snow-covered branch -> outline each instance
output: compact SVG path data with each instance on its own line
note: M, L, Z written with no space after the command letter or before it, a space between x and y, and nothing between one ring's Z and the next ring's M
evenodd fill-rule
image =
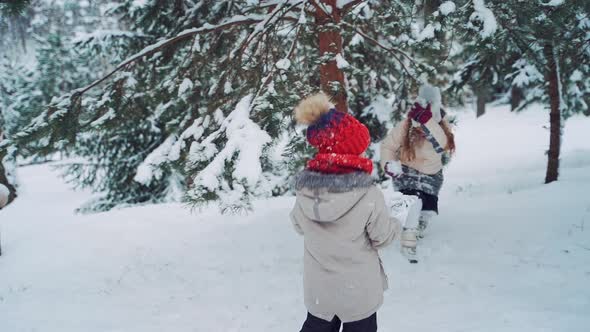
M226 162L237 156L232 177L237 180L242 181L247 185L251 187L255 186L261 176L262 170L260 162L263 147L271 141L271 137L254 122L249 117L251 108L252 94L243 98L223 122L220 129L212 134L200 143L194 143L191 147L191 154L190 159L195 162L206 161L212 156L216 156L199 172L194 181L198 186L202 186L212 191L218 189L226 166ZM206 151L212 149L210 142L218 138L223 131L226 135L227 141L219 152L215 151Z
M497 28L497 22L495 17L493 13L490 9L485 6L484 0L473 0L474 12L470 18L470 20L478 20L482 22L483 28L480 35L484 38L487 38L491 36L496 32Z
M293 3L287 2L282 3L272 10L272 11L265 19L261 21L255 26L254 30L235 50L231 52L230 60L234 59L237 56L241 56L244 52L247 47L256 39L260 38L272 27L291 10L305 3L306 1L301 0L299 1L294 1ZM290 5L287 7L288 3ZM282 12L279 16L278 14Z
M154 53L160 50L196 35L226 29L238 25L245 25L257 23L263 21L263 16L257 15L250 15L246 16L242 15L237 15L219 24L214 25L208 24L204 24L202 27L190 29L183 31L176 36L171 38L162 40L145 48L140 52L135 54L124 61L104 77L83 88L74 91L75 96L79 96L106 80L117 72L138 60Z
M340 8L341 8L342 12L346 12L350 10L356 6L367 1L368 0L338 0L337 3L337 7Z
M355 26L351 24L344 22L344 24L350 27L356 31L359 35L373 43L377 46L391 53L393 57L397 60L407 74L414 80L417 80L414 76L406 66L403 61L397 54L400 54L416 65L416 61L404 52L396 48L387 46L384 45L374 38L373 38Z

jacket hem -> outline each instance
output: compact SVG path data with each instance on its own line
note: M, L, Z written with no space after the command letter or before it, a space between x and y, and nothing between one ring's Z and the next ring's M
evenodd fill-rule
M315 312L306 306L309 313L319 318L326 320L331 320L334 316L338 316L342 323L348 323L362 320L367 318L371 316L376 313L383 303L383 296L375 307L374 307L365 313L351 316L341 316L336 313L333 314L332 317L327 317L326 313Z

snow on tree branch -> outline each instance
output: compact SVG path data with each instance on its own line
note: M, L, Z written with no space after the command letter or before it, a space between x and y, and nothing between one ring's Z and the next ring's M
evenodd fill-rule
M487 38L491 36L496 32L497 28L497 22L495 17L493 13L490 9L485 6L484 0L473 0L474 12L470 17L470 21L476 20L482 22L483 27L480 33L483 38Z
M366 0L337 0L337 7L343 9L341 10L346 11L359 4L366 2Z
M159 166L167 160L171 150L173 146L177 139L176 135L171 135L158 147L150 153L143 163L141 163L134 178L135 181L145 185L149 185L153 179L160 179L162 176L162 171Z
M253 15L238 15L226 20L219 24L214 25L206 24L198 28L190 29L183 31L174 37L162 40L146 47L140 52L133 55L124 61L108 74L102 78L83 88L73 91L77 95L81 95L101 83L120 70L134 62L144 57L152 54L164 48L174 44L180 41L183 41L193 36L204 33L221 30L238 25L244 25L262 22L265 16L251 14Z
M539 72L535 66L530 64L524 59L519 59L512 66L515 70L515 72L506 76L506 78L512 78L512 85L519 87L525 87L535 82L541 82L543 79L543 75Z
M242 43L233 50L230 54L230 60L242 55L247 47L255 41L260 39L267 33L269 29L272 29L277 22L281 19L289 12L293 9L301 5L306 1L285 2L282 3L272 10L272 12L268 15L255 26L254 30L250 33L248 37L244 39ZM278 14L282 12L279 16Z
M304 3L301 7L301 11L299 19L297 20L295 36L294 37L286 57L277 61L268 74L264 79L254 98L255 100L263 90L264 86L265 87L270 83L277 69L286 71L291 65L290 59L293 55L295 51L297 44L299 41L299 37L301 30L302 26L306 23L305 16L305 8Z
M103 42L110 39L117 38L146 38L151 37L142 33L129 31L117 30L101 29L103 30L97 30L90 33L81 32L77 32L75 36L72 40L72 44L87 44L93 42Z
M435 36L435 29L433 25L434 24L428 24L418 35L416 40L419 42L425 41L425 40L434 38Z
M255 187L262 174L260 159L264 146L271 141L271 137L249 118L253 96L247 95L241 99L234 109L223 122L219 130L207 137L201 144L194 142L190 152L199 154L190 156L194 161L201 161L215 155L212 161L202 170L197 175L193 182L213 191L220 187L226 163L237 155L234 165L233 178L244 183L250 187ZM222 132L225 132L227 140L222 150L217 153L213 151L206 151L211 149L210 143L219 137Z
M566 0L551 0L547 3L543 3L544 6L548 6L555 7L562 5L565 1Z
M393 47L389 47L384 45L374 38L371 37L357 27L345 22L343 23L355 30L357 34L368 40L379 47L391 53L396 60L402 67L409 77L416 81L417 79L414 74L410 71L400 57L397 56L397 54L400 54L411 62L416 64L416 61L406 53L400 50Z
M438 9L441 15L446 16L456 11L456 6L454 2L452 1L446 1L440 5Z

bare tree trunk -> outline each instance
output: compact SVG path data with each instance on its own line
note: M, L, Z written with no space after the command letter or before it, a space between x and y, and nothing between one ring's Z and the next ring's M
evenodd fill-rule
M1 157L0 160L0 184L1 184L7 187L10 193L8 199L8 204L10 204L16 197L16 189L8 180L6 176L6 171L2 162Z
M547 43L544 47L544 55L547 61L546 76L548 83L548 91L550 106L550 140L548 154L548 162L545 183L549 183L558 180L559 170L560 143L561 137L561 115L560 104L559 81L559 75L556 62L553 45L551 43Z
M26 27L26 23L21 19L19 20L19 24L18 26L21 43L24 53L27 53L26 34L27 35Z
M11 185L6 177L5 169L4 166L2 162L3 157L1 153L0 156L0 184L6 186L9 190L8 204L10 204L10 202L14 200L16 193L15 187ZM2 255L1 238L1 232L0 235L0 256ZM4 202L0 203L0 211L3 207L3 203ZM0 132L0 142L2 139L2 132Z
M522 89L516 86L512 86L511 91L511 111L513 111L519 107L524 97Z
M16 189L8 180L6 170L3 164L4 155L0 152L0 184L4 185L9 191L8 204L10 204L16 197ZM4 135L3 131L0 130L0 143L4 139Z
M339 25L341 17L341 10L336 6L337 0L322 0L319 2L329 9L325 12L320 6L316 6L315 18L318 28L319 48L321 57L330 57L329 61L323 61L320 67L320 78L322 90L331 96L336 106L337 110L344 112L348 112L346 89L344 73L338 68L336 60L333 58L338 54L342 54L342 39Z
M480 88L476 90L476 99L477 97L476 105L477 103L476 112L476 116L479 117L485 114L487 98L487 92L484 88Z

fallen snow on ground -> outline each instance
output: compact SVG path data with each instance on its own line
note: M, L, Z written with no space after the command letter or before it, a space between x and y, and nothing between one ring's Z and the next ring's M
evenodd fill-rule
M3 254L0 258L0 332L35 331L75 332L114 331L180 331L227 332L298 331L305 315L302 299L302 239L294 233L287 216L294 199L287 197L257 202L251 215L220 216L215 208L192 212L180 204L149 205L92 215L75 215L72 211L90 197L87 193L70 191L47 165L21 168L22 193L16 202L0 212ZM433 222L426 239L420 243L420 264L410 265L399 254L396 244L381 252L391 286L386 294L385 303L378 314L380 331L467 331L471 332L524 331L586 331L590 323L590 162L590 118L576 117L565 123L561 175L559 182L543 186L546 148L548 144L548 112L536 106L516 116L503 107L491 109L479 120L470 114L458 113L459 125L456 131L458 151L445 174L446 182L440 198L441 215Z

